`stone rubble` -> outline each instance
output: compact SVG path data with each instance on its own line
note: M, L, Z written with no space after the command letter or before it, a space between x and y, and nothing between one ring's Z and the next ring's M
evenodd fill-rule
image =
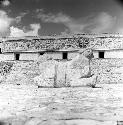
M101 84L105 84L103 83L108 84L113 84L111 83L116 84L118 84L123 83L123 59L92 59L91 64L91 70L92 74L98 74L98 83Z

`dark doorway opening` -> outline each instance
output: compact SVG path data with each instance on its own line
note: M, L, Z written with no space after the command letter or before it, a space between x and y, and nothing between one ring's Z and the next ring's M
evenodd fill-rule
M67 52L63 52L63 59L67 59L68 57L68 53Z
M45 52L40 52L39 55L43 55L44 53Z
M100 51L99 54L99 58L104 58L104 51Z
M20 54L15 54L15 60L19 60L20 56Z
M2 54L2 51L0 47L0 54Z

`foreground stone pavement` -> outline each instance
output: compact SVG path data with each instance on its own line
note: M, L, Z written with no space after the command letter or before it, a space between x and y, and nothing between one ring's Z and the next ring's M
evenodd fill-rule
M21 85L19 86L10 84L6 85L1 84L0 87L0 121L1 121L0 125L117 125L117 121L123 121L123 85L119 84L101 85L98 87L100 88L77 87L69 88L37 88L36 86L26 85Z

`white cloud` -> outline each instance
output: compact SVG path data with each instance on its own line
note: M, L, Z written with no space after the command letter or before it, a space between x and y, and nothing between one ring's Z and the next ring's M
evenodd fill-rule
M19 37L24 36L25 33L23 32L24 31L16 27L12 26L10 28L10 36L13 37L17 37L21 36Z
M9 6L10 5L10 1L8 0L3 0L2 3L3 6Z
M35 11L38 12L39 12L37 16L37 17L43 21L43 22L52 23L65 23L70 21L71 19L72 18L62 13L59 13L55 15L51 13L47 14L46 15L42 9L38 9L38 10Z
M24 32L23 30L13 26L11 27L10 28L10 37L16 37L29 36L38 36L38 32L41 27L40 24L30 24L30 26L31 30L29 31Z
M71 34L72 33L77 33L75 34L79 33L83 33L84 31L84 27L85 29L86 24L78 23L78 21L75 21L73 20L64 24L67 28L68 26L68 28Z
M101 33L110 31L113 26L116 22L116 18L112 16L105 12L101 12L96 15L92 16L92 15L87 16L89 17L83 17L79 19L75 19L65 14L61 13L53 14L51 13L45 14L43 9L39 9L35 12L39 13L37 14L37 18L41 19L43 22L48 23L61 23L65 25L68 29L70 32L71 33Z
M9 17L7 13L8 12L3 11L5 10L0 10L0 36L8 36L10 31L10 36L37 36L38 34L39 29L41 28L40 24L30 24L30 28L31 30L24 32L25 31L16 27L12 26L12 24L17 23L19 23L21 21L22 17L23 17L28 13L26 12L21 13L18 17L14 18Z
M65 26L67 26L69 28L70 32L75 33L98 33L111 32L111 28L112 30L113 26L116 22L116 18L114 17L113 17L107 13L106 12L102 12L97 15L91 17L91 16L84 19L86 20L77 20L73 19L70 21L66 23L65 22Z
M21 14L15 18L16 23L20 23L23 17L29 13L27 12L21 12L23 13L19 13Z
M9 29L10 25L13 21L14 19L8 16L6 12L2 10L0 10L0 33L4 33L5 32Z
M32 30L29 31L25 34L28 36L33 36L31 35L36 36L38 35L39 28L40 29L41 28L40 24L30 24L30 26Z
M94 18L91 25L91 22L89 26L90 28L90 30L91 32L100 33L108 31L114 27L112 26L116 23L116 19L117 18L113 17L107 13L105 12L103 12L101 13Z

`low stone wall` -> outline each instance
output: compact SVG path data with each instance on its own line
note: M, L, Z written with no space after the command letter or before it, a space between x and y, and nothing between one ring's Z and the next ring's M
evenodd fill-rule
M92 74L95 73L93 74L98 74L98 82L103 84L108 83L108 84L113 83L117 83L115 84L119 83L123 83L123 59L93 59L91 63L91 70Z

